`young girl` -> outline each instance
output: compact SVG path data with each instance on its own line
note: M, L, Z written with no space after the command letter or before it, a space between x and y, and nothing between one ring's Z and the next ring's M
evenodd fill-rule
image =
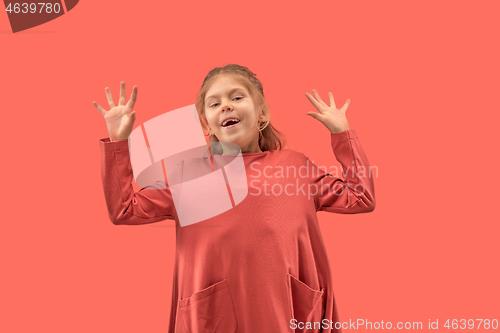
M176 224L176 249L169 333L219 332L223 333L334 332L342 332L334 296L329 262L317 218L317 210L345 214L372 212L375 207L374 184L369 171L369 163L354 129L350 129L345 114L349 101L338 110L330 92L328 106L315 91L306 95L318 112L306 113L324 124L331 133L331 145L337 161L342 164L345 180L325 172L312 163L304 154L291 149L284 149L284 137L271 125L270 114L261 83L250 70L237 64L211 70L203 83L196 102L199 117L212 142L233 143L240 147L247 175L248 195L238 204L221 214L194 224L181 227L170 189L143 188L135 194L132 185L133 177L127 141L137 115L133 110L138 88L134 86L130 99L126 104L125 82L121 83L119 102L116 106L108 87L106 92L110 110L106 111L95 102L95 106L105 118L110 138L100 139L102 180L109 217L114 224L138 225L172 219ZM223 149L219 154L228 155Z

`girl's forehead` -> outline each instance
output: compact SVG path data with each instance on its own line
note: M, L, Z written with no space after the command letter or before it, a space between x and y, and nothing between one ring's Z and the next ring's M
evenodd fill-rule
M215 79L212 84L208 90L222 89L222 87L227 86L231 88L236 87L238 87L246 90L245 86L240 83L237 79L229 76L222 76Z

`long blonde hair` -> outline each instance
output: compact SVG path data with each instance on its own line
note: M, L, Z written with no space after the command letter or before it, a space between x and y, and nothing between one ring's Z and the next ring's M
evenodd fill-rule
M222 76L227 76L245 87L249 92L257 109L263 111L268 120L268 124L260 132L258 145L262 151L275 150L283 150L286 144L286 139L283 133L276 129L270 122L270 111L264 95L262 83L257 79L255 74L246 67L235 64L229 64L223 67L218 67L211 70L205 78L200 90L197 95L195 105L203 128L208 131L208 122L205 115L205 100L206 94L210 87L216 79ZM210 136L210 142L220 142L216 136ZM212 154L212 144L209 148L209 153ZM213 145L216 146L220 147L220 145Z

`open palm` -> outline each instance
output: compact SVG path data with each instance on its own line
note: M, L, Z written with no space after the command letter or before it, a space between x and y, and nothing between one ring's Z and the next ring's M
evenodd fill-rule
M137 94L138 90L137 86L134 86L129 100L126 104L126 92L125 83L123 80L120 84L120 96L118 105L116 105L108 86L105 89L110 110L107 111L94 101L93 104L104 117L108 131L110 141L127 140L131 133L136 116L136 111L133 111L134 106L137 99Z
M313 89L313 96L306 92L306 96L310 101L313 105L320 112L308 112L305 114L309 115L323 123L330 131L332 133L336 133L344 131L350 129L345 113L350 103L349 98L346 102L340 109L337 109L333 96L332 92L328 92L330 105L328 105L322 100L317 91Z

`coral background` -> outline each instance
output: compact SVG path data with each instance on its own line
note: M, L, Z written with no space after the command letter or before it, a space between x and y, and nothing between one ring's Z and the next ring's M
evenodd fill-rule
M68 13L39 27L12 34L5 10L0 13L0 78L3 193L0 244L2 269L0 289L0 332L166 332L168 327L175 246L175 222L167 221L141 226L115 226L109 221L101 184L99 139L107 137L105 122L91 101L107 106L104 88L109 85L117 101L120 80L126 81L128 96L133 85L139 85L136 126L165 112L194 103L195 96L209 70L232 62L249 67L263 83L265 95L270 105L273 125L286 134L290 147L303 153L320 166L338 165L330 145L328 128L305 113L315 109L304 94L316 88L325 102L331 90L339 107L351 98L347 114L351 129L355 128L371 164L379 169L375 182L377 206L373 213L350 215L318 213L332 269L334 287L341 321L364 319L373 322L422 322L426 331L429 320L439 320L440 330L447 319L499 319L499 219L498 206L499 63L497 1L466 2L444 1L324 1L303 3L259 1L139 2L85 0Z

